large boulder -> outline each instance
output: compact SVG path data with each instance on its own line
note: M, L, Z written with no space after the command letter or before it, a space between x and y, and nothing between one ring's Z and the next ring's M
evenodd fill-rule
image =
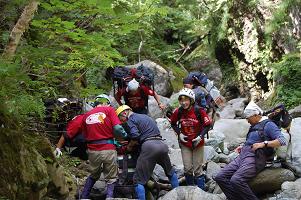
M289 115L290 113L293 118L301 117L301 105L300 105L296 107L290 110L289 111Z
M300 172L301 160L301 136L300 132L301 128L301 118L296 118L294 119L293 119L290 131L292 138L292 153L293 163L299 170Z
M195 186L181 186L174 189L168 193L164 196L158 199L161 200L226 200L226 198L224 194L214 194L208 193Z
M247 103L247 98L235 98L237 99L233 99L227 102L225 106L220 113L220 118L226 119L230 119L241 118L245 105L246 101Z
M165 143L167 144L169 148L178 149L179 149L178 138L175 132L170 128L170 124L168 120L165 118L157 118L156 121L161 134L164 142Z
M281 185L286 181L294 181L295 179L294 173L290 171L291 170L280 168L268 168L259 173L255 178L251 180L249 184L253 191L257 194L261 194L272 193L276 191L281 189Z
M149 113L148 115L154 119L161 118L159 117L164 117L164 115L165 113L161 110L160 109L157 103L157 102L153 96L150 96L148 101L148 105ZM169 103L169 99L165 97L161 96L160 97L160 102L164 104L165 105L167 105Z
M157 64L149 60L145 60L133 65L127 66L130 67L136 68L141 65L142 65L151 69L152 69L155 75L155 81L154 79L155 85L155 90L158 94L163 96L168 97L172 94L173 90L170 79L170 76L168 72L164 68Z
M214 131L222 132L225 136L225 142L229 143L232 141L233 141L238 138L245 138L248 132L250 125L245 119L221 119L217 121L216 121L213 128Z
M292 181L288 181L284 182L281 186L281 193L277 194L277 196L273 198L270 198L270 200L279 200L284 199L282 200L291 199L295 199L293 200L301 199L301 178L300 178L293 182Z

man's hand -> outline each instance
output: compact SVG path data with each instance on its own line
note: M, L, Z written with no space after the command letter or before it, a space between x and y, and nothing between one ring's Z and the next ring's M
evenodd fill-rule
M54 152L55 157L58 158L62 156L62 150L61 152L60 148L56 148Z
M239 154L240 154L242 147L243 146L238 146L234 151Z
M255 152L256 150L260 148L264 148L265 146L266 145L262 142L258 143L255 143L251 146L253 151Z
M186 138L189 137L181 133L179 135L180 142L181 141L185 143L187 142Z
M198 136L192 140L193 144L194 147L198 146L201 141L202 141L202 137L200 136Z

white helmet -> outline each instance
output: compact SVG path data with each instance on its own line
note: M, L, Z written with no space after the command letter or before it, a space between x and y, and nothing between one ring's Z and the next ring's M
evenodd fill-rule
M138 89L139 87L139 82L137 82L135 78L133 79L129 82L127 87L127 91L134 91Z
M183 88L179 93L179 98L182 96L186 96L193 100L194 102L195 100L195 94L192 89L187 88Z
M95 101L97 101L97 100L102 98L107 100L111 106L111 100L109 96L105 94L101 94L95 97Z

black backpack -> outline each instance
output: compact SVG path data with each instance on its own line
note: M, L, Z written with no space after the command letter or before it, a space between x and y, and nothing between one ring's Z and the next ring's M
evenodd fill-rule
M201 125L202 123L203 125L203 120L201 116L200 109L202 109L201 107L195 104L194 107L194 112L197 118ZM182 116L183 110L182 106L181 108L180 106L178 110L177 121L177 125L180 129L180 120ZM209 139L209 135L207 132L207 139Z
M127 67L124 67L118 66L114 68L112 75L113 84L115 87L115 84L113 83L117 82L118 88L119 89L126 87L128 82L133 79L133 70Z
M149 68L142 65L138 66L140 67L137 67L136 75L136 79L141 83L139 84L143 84L153 88L154 90L154 72Z
M154 90L154 72L149 68L145 66L141 65L136 68L130 68L125 66L125 67L118 66L114 68L112 75L113 85L116 81L119 89L122 88L126 87L128 82L132 80L134 77L141 85L145 85L153 88Z
M279 128L285 128L285 129L289 127L290 126L292 121L292 117L288 112L283 104L281 104L275 107L270 110L265 112L262 114L269 117L268 118L272 120Z

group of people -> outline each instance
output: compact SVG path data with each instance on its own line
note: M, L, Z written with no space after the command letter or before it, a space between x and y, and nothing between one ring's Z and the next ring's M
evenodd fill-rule
M139 200L145 200L145 186L152 174L156 164L161 165L173 188L179 186L178 178L172 165L168 153L168 147L163 141L158 127L155 121L148 116L147 102L142 95L149 96L154 96L160 109L164 109L165 105L162 104L158 95L148 87L141 86L134 78L124 90L119 92L116 99L120 105L115 111L111 104L110 98L104 94L97 96L93 105L94 108L86 113L78 116L69 123L67 127L67 137L73 138L78 132L82 132L86 140L88 151L88 156L91 167L91 174L87 179L81 194L82 199L89 198L90 191L102 172L107 183L107 198L112 198L114 189L118 176L117 153L115 143L115 138L126 138L130 141L126 148L126 152L131 152L134 148L138 146L139 154L133 179L135 186L136 195ZM248 186L248 181L263 169L264 165L257 167L257 153L259 149L265 149L277 147L286 143L278 127L266 118L261 116L262 111L255 103L251 102L244 111L244 114L251 126L244 146L237 148L239 155L236 159L220 171L221 172L214 178L224 192L228 199L258 199ZM170 123L178 138L182 156L184 168L184 173L187 185L195 185L204 190L205 188L205 177L203 172L204 156L204 145L205 141L204 137L210 129L212 122L211 118L207 115L206 111L204 99L201 92L194 91L192 87L186 86L179 93L178 99L179 103L179 107L174 110L170 117ZM58 156L62 154L60 150L64 143L64 137L60 138L55 153ZM129 130L125 131L122 124L127 124ZM258 126L263 123L265 124L260 132ZM266 156L261 156L263 164L266 160ZM188 80L184 80L183 84L190 84ZM124 96L124 105L121 101L122 96Z

